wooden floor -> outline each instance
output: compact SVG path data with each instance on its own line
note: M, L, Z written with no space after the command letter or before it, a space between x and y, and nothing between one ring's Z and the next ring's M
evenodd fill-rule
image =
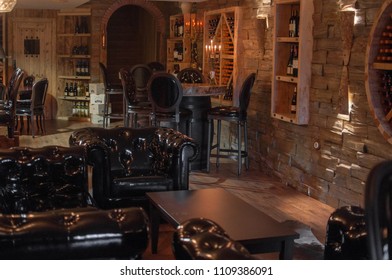
M314 234L321 243L324 243L327 220L334 209L316 200L296 191L291 188L284 185L276 178L251 168L249 171L244 171L242 175L238 177L236 173L236 163L233 161L225 161L220 167L218 171L213 163L210 174L202 171L190 173L190 189L196 189L221 187L231 192L267 214L279 222L290 221L297 221L310 227ZM63 121L49 121L46 123L47 133L45 136L40 136L33 138L28 135L21 134L19 142L21 146L27 146L36 147L48 145L59 145L68 146L68 137L73 130L84 126L91 126L91 123L82 123ZM169 225L165 224L161 228L160 232L159 253L155 255L151 254L150 249L144 254L144 259L173 259L170 244L173 230Z

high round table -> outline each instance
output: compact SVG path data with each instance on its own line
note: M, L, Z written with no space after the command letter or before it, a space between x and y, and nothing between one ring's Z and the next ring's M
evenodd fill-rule
M193 84L182 84L183 88L183 97L180 106L192 111L192 138L199 143L200 151L197 157L191 164L191 170L205 170L207 166L208 128L207 112L211 107L211 96L225 95L227 88L223 85L216 85L195 83ZM182 124L180 129L182 132L186 131L185 124Z

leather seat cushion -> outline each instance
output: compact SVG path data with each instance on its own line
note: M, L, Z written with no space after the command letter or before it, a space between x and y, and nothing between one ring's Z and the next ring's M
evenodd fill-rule
M112 195L115 197L138 196L144 196L146 192L163 191L168 191L173 190L173 181L171 178L167 178L162 176L141 176L139 177L130 177L118 178L114 179L111 187Z
M216 116L226 117L237 118L239 117L239 110L237 107L227 106L219 106L217 107L211 108L208 112L209 115Z

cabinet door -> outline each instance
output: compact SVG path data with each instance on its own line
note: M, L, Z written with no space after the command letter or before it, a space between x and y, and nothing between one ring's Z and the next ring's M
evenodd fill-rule
M13 58L16 62L16 66L23 69L29 75L33 75L36 81L42 78L47 78L49 82L48 89L48 93L45 102L45 112L47 120L56 117L56 103L55 99L56 95L56 89L55 44L55 24L54 20L48 19L18 19L16 18L12 20L13 24ZM34 52L29 52L29 48L24 47L29 44L34 41Z
M300 0L276 0L274 11L275 24L273 40L273 69L272 84L271 113L272 117L285 121L297 124L304 125L308 123L309 119L309 93L311 82L311 64L313 48L313 1Z

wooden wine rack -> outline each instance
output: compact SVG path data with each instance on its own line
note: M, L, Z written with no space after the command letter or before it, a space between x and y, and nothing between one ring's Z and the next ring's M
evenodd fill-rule
M388 142L392 144L392 91L390 78L392 77L392 0L389 0L384 2L375 20L370 34L366 52L365 79L366 93L371 112L379 131Z
M235 103L238 98L240 83L236 80L238 79L237 70L237 53L236 53L238 38L238 27L240 19L240 12L239 7L232 7L223 9L205 12L204 19L205 26L204 37L203 74L209 78L211 70L215 71L215 83L219 85L227 85L227 92L225 96L221 97L219 101L223 103L223 100L232 101L229 103Z

